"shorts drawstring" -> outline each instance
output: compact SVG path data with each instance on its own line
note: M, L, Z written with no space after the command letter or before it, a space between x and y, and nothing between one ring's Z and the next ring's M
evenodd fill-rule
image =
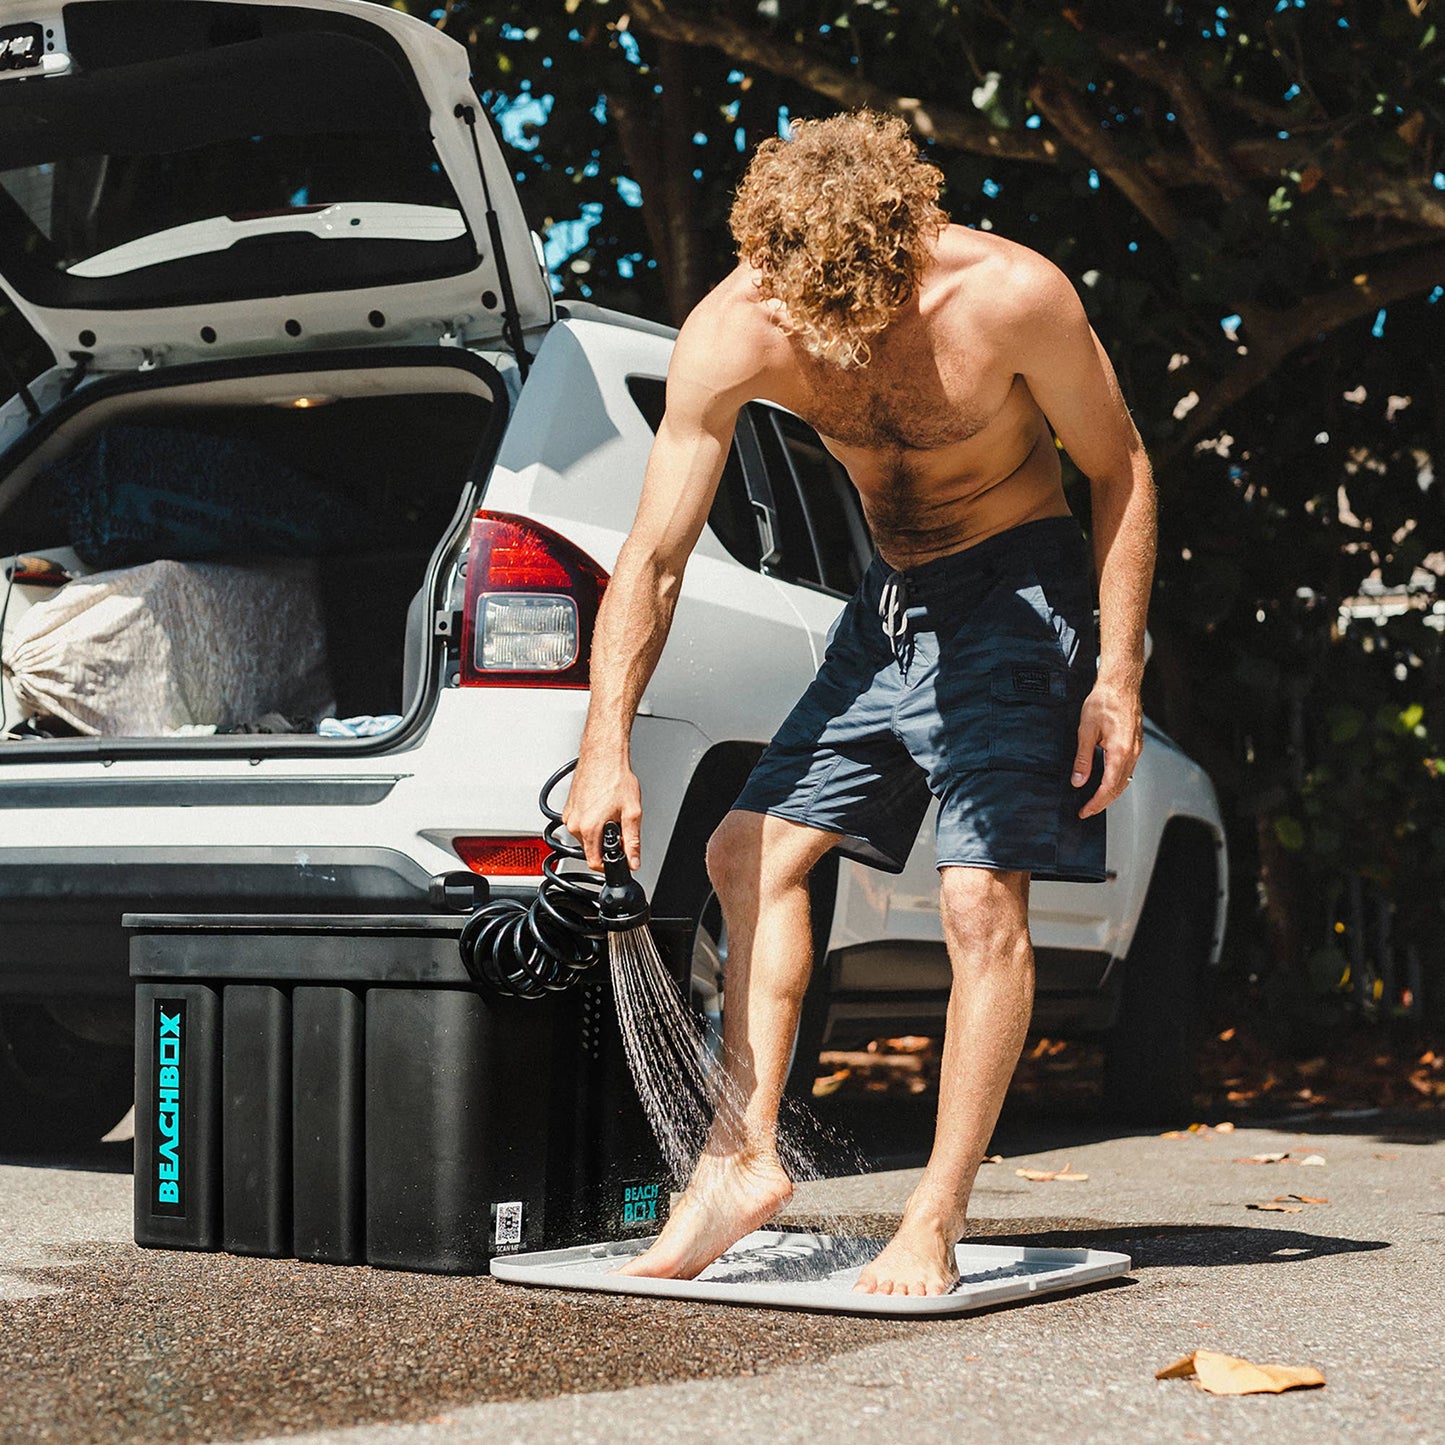
M878 606L882 629L892 647L900 669L906 674L912 657L914 644L910 623L925 612L923 608L909 606L910 596L909 580L905 572L893 569L883 584Z

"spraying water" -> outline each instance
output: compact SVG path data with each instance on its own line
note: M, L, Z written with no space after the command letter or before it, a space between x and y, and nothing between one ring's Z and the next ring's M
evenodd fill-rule
M737 1081L744 1073L688 1006L666 966L649 929L650 905L627 865L620 824L610 821L602 831L603 877L577 867L586 857L581 846L563 841L564 817L549 801L553 789L578 766L575 759L553 773L540 790L539 807L549 823L543 834L549 848L537 897L528 905L506 898L483 903L468 920L459 937L459 949L467 972L492 994L539 999L578 980L607 953L624 1050L639 1098L671 1178L680 1189L687 1186L714 1126L720 1138L744 1138L745 1099ZM781 1165L794 1183L823 1178L827 1161L846 1174L867 1171L859 1152L822 1125L801 1102L783 1097L775 1135Z
M676 1187L684 1188L714 1126L724 1137L742 1137L746 1100L736 1081L737 1070L727 1050L710 1039L703 1022L686 1004L646 925L609 934L609 961L617 1013L626 1056L641 1103ZM784 1097L777 1127L778 1153L784 1169L795 1183L824 1177L825 1157L849 1172L865 1172L866 1166L857 1151L820 1123L801 1102ZM828 1233L840 1233L836 1221L830 1221Z

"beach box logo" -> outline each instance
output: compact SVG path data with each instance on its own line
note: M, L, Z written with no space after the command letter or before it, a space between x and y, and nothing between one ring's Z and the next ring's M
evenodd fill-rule
M153 1042L154 1074L149 1105L154 1110L155 1142L151 1212L156 1215L185 1216L183 1150L187 1142L182 1133L185 1095L186 1001L158 999L154 1003Z
M623 1210L623 1224L628 1225L657 1222L661 1186L657 1182L626 1185L624 1189Z

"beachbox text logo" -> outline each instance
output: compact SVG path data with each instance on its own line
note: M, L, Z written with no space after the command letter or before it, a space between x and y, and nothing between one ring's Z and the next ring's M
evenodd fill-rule
M182 1160L182 1127L185 1057L185 1002L181 1000L157 1000L155 1004L154 1032L156 1151L152 1208L153 1214L179 1216L185 1213Z
M657 1221L660 1189L657 1183L626 1186L624 1193L624 1203L623 1224L629 1224Z

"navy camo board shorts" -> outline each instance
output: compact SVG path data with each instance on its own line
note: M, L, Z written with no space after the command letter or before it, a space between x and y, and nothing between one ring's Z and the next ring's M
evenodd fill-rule
M837 851L889 872L902 871L932 797L938 799L936 865L1028 872L1036 879L1090 882L1105 880L1105 813L1081 821L1077 812L1100 785L1103 753L1096 748L1091 778L1077 790L1070 779L1082 702L1094 683L1097 667L1091 558L1077 520L1064 515L1024 523L958 552L897 572L876 555L831 633L821 671L774 736L733 807L768 814L844 835Z

